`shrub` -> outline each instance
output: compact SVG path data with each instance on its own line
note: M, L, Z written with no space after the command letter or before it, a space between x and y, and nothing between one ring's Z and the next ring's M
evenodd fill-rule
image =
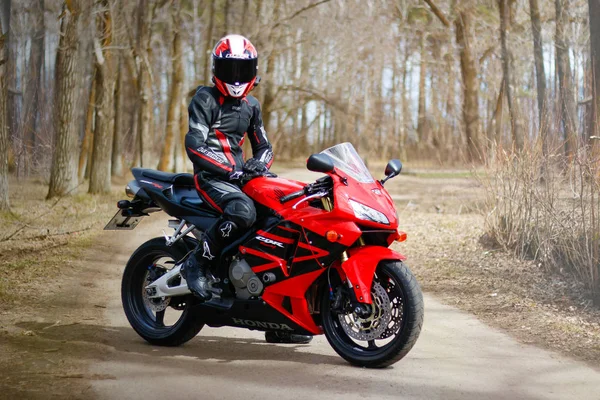
M571 160L563 156L542 154L540 145L517 153L499 152L493 161L488 162L486 172L480 178L486 192L486 235L495 242L505 248L514 250L518 256L536 259L549 271L571 274L589 290L596 304L600 304L599 253L600 239L600 165L588 148L583 148Z

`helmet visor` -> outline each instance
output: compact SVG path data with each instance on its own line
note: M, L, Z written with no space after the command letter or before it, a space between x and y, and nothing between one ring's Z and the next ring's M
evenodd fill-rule
M258 58L249 59L227 58L213 58L214 66L214 75L220 80L226 83L232 84L243 83L247 83L253 80L257 76Z

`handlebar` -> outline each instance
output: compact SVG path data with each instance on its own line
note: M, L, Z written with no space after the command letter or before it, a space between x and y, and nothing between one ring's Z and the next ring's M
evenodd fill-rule
M302 190L286 195L280 198L280 201L282 204L297 198L301 197L305 194L305 190L303 188Z
M303 189L296 192L291 193L287 195L283 196L279 199L282 204L300 197L307 195L307 196L317 192L325 190L326 191L332 187L331 178L327 176L317 180L315 183L307 184Z

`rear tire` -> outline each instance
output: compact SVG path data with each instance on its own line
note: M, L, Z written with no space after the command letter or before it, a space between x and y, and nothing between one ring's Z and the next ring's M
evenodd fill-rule
M382 368L393 364L400 360L412 349L418 338L422 327L424 315L424 304L421 290L415 277L404 263L397 261L382 261L376 271L377 278L373 280L386 289L394 315L394 319L389 321L384 334L368 342L368 346L361 345L359 340L351 338L343 326L343 314L337 314L332 311L329 291L324 291L321 302L322 322L325 335L330 344L338 354L352 364L363 367L374 368ZM377 347L376 341L387 342Z
M121 291L123 307L127 318L133 329L143 338L151 344L162 346L178 346L190 340L197 335L204 325L195 313L191 311L194 300L192 295L174 297L170 298L169 304L159 317L159 312L154 312L149 307L148 299L144 299L144 288L150 270L162 268L156 266L157 260L174 260L166 263L172 266L186 255L187 251L183 243L179 242L170 247L165 245L165 238L154 238L143 244L133 253L126 266L123 274ZM179 317L172 325L168 326L164 323L165 312L172 309L182 312Z

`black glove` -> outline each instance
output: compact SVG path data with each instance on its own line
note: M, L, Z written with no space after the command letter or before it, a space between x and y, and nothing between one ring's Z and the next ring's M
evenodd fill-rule
M260 174L263 174L269 171L265 163L261 161L254 158L251 158L244 164L243 169L244 173L250 175L255 175L260 176Z
M263 176L268 177L277 177L277 175L269 171L265 163L254 158L251 158L244 164L242 177L240 179L242 186L249 182L251 180L255 178Z

